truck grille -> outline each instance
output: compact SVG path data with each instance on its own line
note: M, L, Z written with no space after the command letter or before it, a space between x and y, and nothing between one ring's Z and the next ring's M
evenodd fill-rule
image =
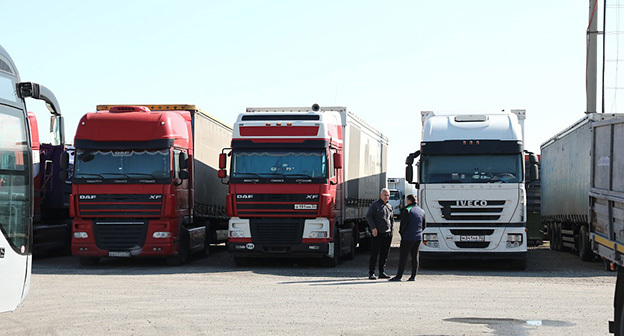
M239 217L280 216L316 216L319 210L319 194L238 194L236 198L236 210Z
M95 229L95 240L98 248L111 251L128 251L141 248L144 245L148 226L147 221L143 222L127 221L114 221L109 222L96 222L94 227Z
M461 205L460 201L437 201L441 207L442 217L447 220L476 220L480 221L497 220L501 217L506 201L502 200L486 200L482 201L479 201L477 205Z
M158 194L98 194L96 195L78 195L79 203L79 215L84 218L95 217L151 217L160 217L162 206L162 195Z
M303 234L304 220L290 219L284 219L275 218L271 219L250 219L250 228L254 243L270 245L293 245L301 243Z

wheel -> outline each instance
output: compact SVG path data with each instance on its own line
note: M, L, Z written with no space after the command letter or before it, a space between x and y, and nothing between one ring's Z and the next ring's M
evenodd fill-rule
M556 245L554 233L554 224L552 223L548 223L547 226L547 234L549 241L549 247L551 250L555 250L555 245Z
M245 257L241 257L235 256L234 258L234 262L237 267L241 267L248 266L249 264L249 258Z
M334 267L338 264L340 257L340 241L339 232L336 228L334 236L334 251L333 256L323 256L321 260L321 265L324 267Z
M356 250L356 245L355 240L356 238L354 233L351 237L350 245L350 249L349 253L345 255L345 258L348 260L353 260L355 256Z
M189 239L188 234L184 229L180 236L180 241L178 245L179 246L179 250L177 255L167 257L166 261L167 265L172 266L179 266L183 264L187 261L189 252L188 247L189 243L188 242Z
M206 233L204 245L204 248L198 253L199 257L204 258L209 256L210 255L211 245L212 238L211 240L212 235L210 231L210 227L207 223L206 228Z
M561 229L561 223L554 223L554 227L553 234L555 245L554 250L557 251L562 251L563 249L563 244Z
M579 256L582 261L594 261L594 254L592 250L591 251L591 246L589 240L589 235L587 231L587 226L581 226L579 233L579 246L578 244L579 252Z
M94 266L99 264L100 258L96 257L80 257L80 264L83 266Z

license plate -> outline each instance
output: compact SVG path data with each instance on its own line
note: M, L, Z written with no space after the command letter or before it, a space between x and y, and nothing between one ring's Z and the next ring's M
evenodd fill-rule
M461 236L460 237L460 241L463 242L485 242L485 236L475 235L463 235Z
M110 251L108 254L109 257L130 257L131 255L129 251Z

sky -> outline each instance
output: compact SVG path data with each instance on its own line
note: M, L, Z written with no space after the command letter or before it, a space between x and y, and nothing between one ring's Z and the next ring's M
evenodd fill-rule
M405 156L418 149L421 129L420 111L491 112L514 109L526 109L525 148L539 153L540 144L585 115L585 54L589 4L588 0L368 1L278 1L162 1L156 0L110 1L20 1L0 0L5 16L0 22L0 43L9 53L18 67L22 80L43 84L55 93L64 116L67 142L72 142L79 119L100 104L194 104L229 124L248 107L277 106L344 106L389 137L388 177L403 177ZM42 102L27 100L28 108L38 115L40 130L46 130L49 116Z

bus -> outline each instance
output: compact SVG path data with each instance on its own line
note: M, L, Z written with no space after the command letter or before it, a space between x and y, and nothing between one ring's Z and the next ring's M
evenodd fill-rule
M12 60L4 48L0 45L0 232L0 312L14 311L27 295L30 283L32 259L33 192L33 165L34 161L25 98L32 98L44 101L54 118L60 118L60 109L54 94L44 86L29 82L20 82L18 72Z

